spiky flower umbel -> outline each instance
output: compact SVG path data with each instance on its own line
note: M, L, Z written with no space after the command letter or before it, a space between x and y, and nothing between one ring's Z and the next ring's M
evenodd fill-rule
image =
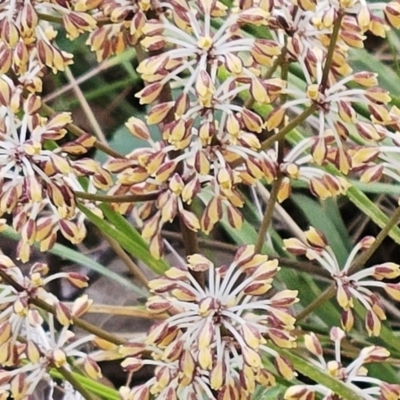
M390 262L363 269L357 272L351 270L352 265L358 252L368 249L375 240L373 237L364 237L352 250L343 267L340 266L335 255L326 240L323 234L311 227L305 234L306 238L306 244L295 238L285 240L284 243L287 250L296 255L304 255L311 260L316 260L324 269L328 271L335 283L336 287L336 294L337 302L343 310L342 317L342 325L346 330L350 330L353 326L354 322L353 310L354 306L354 300L359 301L362 306L366 309L365 326L369 335L379 336L381 328L381 323L386 317L378 294L374 293L370 288L382 288L394 299L400 301L400 285L396 283L383 282L384 279L393 279L400 276L400 265Z
M398 399L400 395L400 385L389 384L379 379L368 376L368 371L365 365L369 363L384 362L391 354L381 346L374 346L364 347L353 361L347 364L343 359L341 352L341 343L345 338L345 334L339 327L333 327L330 332L330 339L334 345L334 358L328 361L327 357L324 356L324 348L317 336L313 333L304 335L304 345L313 357L312 362L319 370L324 371L341 381L350 388L362 398L366 400L383 399ZM291 387L285 392L284 400L314 400L318 394L322 394L324 400L343 399L336 395L329 389L320 384L313 385L299 384Z
M79 347L94 336L76 337L71 322L112 341L103 357L121 358L123 367L132 373L146 364L155 367L155 375L138 387L128 381L118 392L123 400L206 400L251 400L258 385L271 386L279 373L287 384L297 373L283 356L288 348L318 369L322 369L363 398L400 399L399 387L366 376L362 363L386 360L389 353L377 346L366 347L347 366L339 350L345 334L337 327L330 332L335 346L335 360L326 361L313 325L298 325L305 333L305 347L313 354L312 360L295 347L294 318L289 309L297 300L297 291L286 288L288 274L279 271L278 261L257 253L251 245L239 249L232 263L221 267L197 252L198 244L193 232L211 233L219 223L228 234L247 235L251 227L237 233L254 208L245 206L247 194L253 194L259 211L266 207L255 248L264 250L263 238L276 228L274 210L300 238L294 214L289 217L276 204L290 198L293 180L306 181L312 194L320 198L357 193L348 191L351 178L366 183L387 179L399 182L400 111L387 91L378 87L377 71L353 71L353 49L362 48L367 35L386 36L391 27L400 28L400 1L327 0L0 0L0 230L8 222L21 237L16 252L22 262L28 261L32 245L48 252L61 235L75 245L85 238L83 205L102 218L98 201L111 202L111 209L104 205L107 222L91 217L132 271L136 268L122 250L149 261L148 251L127 237L131 229L113 211L132 215L153 256L162 257L163 227L179 220L188 261L184 267L172 268L149 284L148 314L161 312L169 317L152 326L144 342L126 341L117 334L107 333L76 318L91 305L85 295L68 306L45 288L52 279L65 278L82 286L84 279L71 273L46 276L47 268L39 262L25 275L7 258L0 255L0 397L21 400L34 395L38 382L45 380L53 387L50 369L66 372L66 398L75 398L92 398L69 371L80 366L93 378L101 376L96 362ZM101 61L128 50L137 71L134 94L145 111L132 114L125 125L129 132L146 143L142 148L126 148L123 155L110 148L100 134L98 139L73 125L70 112L52 113L41 97L44 85L64 79L44 79L46 73L72 72L73 55L63 50L62 31L70 41L86 34L86 43ZM342 326L347 330L353 329L354 309L366 310L366 327L370 337L379 335L385 315L377 288L400 300L400 284L387 282L400 276L399 265L388 262L361 269L356 254L374 246L370 236L357 243L342 267L322 235L312 228L305 235L305 241L286 239L286 250L319 262L336 287L336 299L342 309ZM304 385L299 380L285 395L288 400L338 397L322 384ZM111 157L103 166L86 156L93 145ZM281 255L279 240L270 240L268 252ZM264 192L263 203L256 198L255 186ZM303 318L323 296L302 311ZM367 201L357 196L357 205L366 208ZM99 67L120 63L125 55ZM85 73L78 81L92 76L96 70ZM71 143L69 133L81 136ZM295 264L306 271L311 265ZM382 221L378 213L373 214L375 221Z
M165 277L156 279L150 282L150 287L156 295L150 298L147 304L148 309L154 312L169 312L171 316L151 329L146 340L146 346L138 350L137 355L142 351L150 351L154 361L140 358L127 358L122 365L128 370L135 370L146 364L157 365L155 377L139 389L134 389L131 399L141 399L139 394L148 391L163 399L172 388L178 399L196 398L196 386L205 395L215 398L211 391L219 392L218 398L235 398L247 399L251 397L257 383L270 385L275 381L271 373L264 368L261 355L264 351L275 357L278 371L286 376L290 373L288 363L268 346L269 341L280 347L291 348L295 346L295 337L290 333L293 329L294 319L287 308L297 302L297 291L285 289L265 298L271 289L274 276L279 269L277 260L268 260L267 256L254 254L254 246L244 246L238 250L232 263L226 266L217 267L204 256L197 254L188 257L187 269L172 268L166 272ZM207 285L204 289L191 275L191 271L201 271L207 274Z
M109 187L111 176L96 161L86 158L71 160L69 156L80 156L93 146L95 139L87 135L83 135L75 141L67 142L50 150L49 141L56 142L64 138L67 133L67 127L72 121L70 113L57 113L48 119L39 114L42 103L39 95L30 93L25 99L23 95L24 87L22 83L16 84L7 75L0 75L0 215L13 214L13 228L22 235L18 250L19 256L23 261L29 261L30 247L38 240L42 251L47 250L54 245L58 230L71 242L78 243L84 239L86 232L83 222L84 217L76 208L76 203L73 191L82 187L78 177L87 176L89 186L93 191L98 188L105 189Z
M49 373L51 368L64 368L71 369L68 360L69 356L83 364L84 369L94 380L102 375L96 362L85 353L79 350L80 346L95 339L95 335L87 335L77 338L71 329L72 317L77 317L86 312L92 303L86 295L75 300L71 308L58 300L56 296L46 290L46 285L51 281L58 279L67 279L71 284L81 288L87 286L87 277L77 273L65 273L61 272L47 277L48 267L42 263L33 264L28 274L24 275L10 258L0 254L0 270L3 278L0 282L0 302L1 306L0 319L0 374L2 378L0 385L0 399L6 399L10 395L17 399L26 399L33 395L39 383L43 380L48 384L50 388L54 388L57 384L51 377ZM54 307L54 315L49 312L39 312L38 308L31 303L35 300L41 300ZM56 328L57 323L61 325L60 329ZM11 279L14 285L8 284Z
M241 208L244 202L239 190L241 184L252 185L261 180L271 183L280 175L282 179L278 200L282 201L290 196L290 180L299 179L308 183L312 193L323 199L345 193L350 185L344 178L320 168L333 163L342 173L361 172L366 180L380 179L383 167L390 174L390 165L374 159L381 153L379 141L391 137L390 129L398 123L395 110L390 114L385 105L390 99L386 91L378 88L375 73L353 72L347 61L349 47L361 47L367 30L382 36L389 28L377 13L383 10L389 23L395 24L396 3L380 4L370 8L363 2L294 1L238 2L233 8L212 0L181 1L175 0L170 2L137 2L129 6L124 2L111 1L104 9L120 24L126 14L125 27L132 21L131 32L148 54L139 64L138 71L146 85L136 96L145 104L152 105L144 121L134 116L125 124L132 134L148 142L150 147L129 153L126 160L110 159L105 166L110 172L117 174L117 184L110 190L109 195L138 194L152 194L154 199L136 207L135 214L142 225L144 238L149 241L152 254L158 257L162 254L161 230L165 223L180 219L189 230L210 233L218 221L225 215L232 228L240 228L242 223ZM313 129L312 134L301 140L283 157L266 137L279 133L289 122L288 115L301 113L304 109L311 110L307 121ZM296 65L305 78L305 87L299 88L278 75L279 63ZM333 50L331 64L325 68L330 40L334 33L334 21L343 18ZM268 28L271 36L267 39L249 36L242 27ZM354 103L363 103L370 110L371 120L360 119L354 109ZM372 140L378 148L373 155L364 153L359 140ZM188 210L195 197L201 197L205 205L200 214ZM161 140L154 142L149 128L157 124L162 134ZM360 138L350 137L349 130L352 124L356 126ZM123 213L130 209L125 205L114 205ZM145 16L150 6L152 19ZM127 40L121 38L119 42L123 48ZM134 8L138 13L131 19ZM256 113L251 106L258 105Z

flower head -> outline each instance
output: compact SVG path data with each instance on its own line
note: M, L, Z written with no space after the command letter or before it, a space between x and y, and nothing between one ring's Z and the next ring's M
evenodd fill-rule
M263 296L269 292L274 277L279 268L276 260L270 260L265 256L254 254L254 246L243 246L237 253L232 263L228 266L215 267L213 263L199 253L189 257L186 269L172 268L166 272L166 276L150 281L150 287L155 294L147 303L148 309L154 312L170 311L171 316L151 329L147 337L145 349L151 351L154 361L135 358L127 358L123 364L128 370L147 364L158 365L155 377L140 389L134 389L135 393L148 390L152 393L159 393L159 385L166 391L178 386L178 399L184 399L183 394L189 384L201 385L201 393L209 394L211 389L217 391L224 399L230 392L247 399L253 393L256 383L271 385L274 381L273 376L262 365L261 352L269 353L277 359L277 365L286 363L276 352L268 347L268 340L281 347L291 348L295 346L295 338L290 332L293 328L294 320L287 308L297 302L297 291L284 290L273 295L267 299ZM203 288L191 275L191 271L201 271L207 273L207 287ZM168 379L159 381L164 376L161 372L168 371Z
M399 284L382 282L383 279L393 279L400 276L400 266L394 263L389 262L362 269L357 272L352 271L351 267L357 253L361 250L368 249L374 241L374 237L365 237L353 248L343 267L341 268L332 250L329 246L323 234L311 227L306 233L306 244L295 238L285 240L285 246L287 250L297 255L303 255L312 260L316 260L323 268L329 272L336 285L336 298L339 305L343 310L342 317L342 326L347 330L351 329L354 322L353 310L355 300L359 301L362 306L366 309L365 325L369 335L379 336L381 328L381 323L386 317L378 295L368 288L383 288L393 299L400 300L399 292L400 288Z
M57 279L66 279L71 283L81 288L87 286L87 278L77 273L62 273L46 276L48 270L47 265L40 263L33 264L28 274L24 275L8 256L0 255L0 270L3 278L0 284L1 293L0 298L1 307L0 318L0 357L1 373L0 394L6 393L16 398L26 398L33 394L40 381L46 381L52 389L56 384L48 373L51 367L71 369L66 358L71 357L82 363L85 371L93 378L99 377L102 373L96 363L87 355L78 349L83 344L94 339L93 335L86 336L78 339L71 330L72 318L83 314L91 306L91 301L85 296L76 299L71 308L58 300L55 295L47 291L45 286L51 281ZM32 304L36 301L43 301L54 308L54 315L50 312L41 312ZM62 324L60 329L55 328L57 323ZM8 279L13 280L13 286L8 283Z
M385 361L389 357L390 353L382 347L378 346L371 346L363 348L355 359L346 366L341 354L341 342L345 338L345 334L339 327L333 327L330 332L330 339L334 344L334 359L329 361L324 357L322 344L314 333L306 334L304 338L304 342L306 349L313 355L312 363L321 370L326 372L331 376L341 381L351 389L360 394L362 398L370 400L377 399L397 399L400 392L400 386L389 384L379 379L367 376L368 372L364 365L368 363L379 362ZM300 384L291 387L285 392L284 400L314 399L317 393L323 395L325 400L343 399L321 384L311 385ZM358 385L363 385L361 389Z

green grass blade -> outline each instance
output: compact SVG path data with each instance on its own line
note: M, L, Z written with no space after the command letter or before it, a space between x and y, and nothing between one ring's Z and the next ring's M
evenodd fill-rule
M108 204L103 203L99 207L102 211L107 219L109 221L113 224L118 231L123 233L128 236L132 239L140 246L146 249L149 247L138 231L120 214L112 210Z
M296 371L297 371L308 377L318 383L328 388L342 398L348 400L362 400L365 398L360 395L347 386L342 382L336 379L310 363L299 356L290 351L279 348L276 346L271 346L281 355L288 359L293 365Z
M82 385L86 389L92 393L100 397L105 400L120 400L120 396L117 390L114 389L99 382L97 382L81 374L75 372L71 372L74 376ZM50 375L55 378L59 379L63 379L62 375L55 369L50 369Z
M110 270L93 259L75 250L63 245L56 243L48 252L48 253L59 256L60 258L69 260L74 263L79 264L99 273L104 276L115 281L130 290L134 291L142 296L147 295L147 292L135 285L127 279ZM20 240L20 235L10 228L8 228L0 234L0 235L13 240ZM33 247L39 248L38 243Z
M128 253L144 262L151 269L158 274L163 274L169 267L163 259L156 260L150 253L149 250L145 248L140 244L135 241L135 239L118 230L115 226L97 216L84 206L81 204L76 205L87 217L94 224L101 230L116 240Z
M355 187L350 187L347 191L346 195L363 213L369 217L381 228L385 226L389 218L363 193ZM398 244L400 244L400 230L398 226L394 226L389 232L389 236Z

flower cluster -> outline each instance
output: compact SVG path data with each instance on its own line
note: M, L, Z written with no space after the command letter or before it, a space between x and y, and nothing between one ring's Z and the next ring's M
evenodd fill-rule
M147 116L147 125L159 124L162 131L162 141L154 143L144 122L134 117L129 120L127 125L131 133L140 138L149 141L150 147L129 154L126 160L111 160L105 165L108 170L118 174L117 186L109 193L140 193L157 192L156 200L138 210L138 214L144 221L143 234L150 241L153 254L159 255L160 230L163 224L179 215L189 229L210 232L217 221L221 218L225 208L230 223L235 227L240 227L242 218L237 208L244 204L237 188L238 183L253 183L258 179L264 178L270 183L276 176L275 162L265 153L259 153L260 141L258 137L264 127L263 119L247 107L236 104L233 99L247 90L257 102L268 103L276 99L284 83L279 79L264 80L260 75L262 66L272 65L274 57L280 54L280 46L272 40L246 38L240 28L245 24L256 26L267 25L269 16L268 10L256 6L233 12L219 2L198 1L192 2L171 1L159 3L164 12L158 18L148 20L142 29L143 37L141 44L150 52L160 53L143 60L137 70L148 85L137 94L143 104L159 103L151 108ZM214 200L207 205L200 219L186 208L205 186L212 191ZM173 90L169 95L159 98L161 93L167 91L167 86ZM236 169L232 164L243 158ZM224 23L220 23L219 17L224 17Z
M246 246L239 249L232 263L228 266L215 267L211 261L198 254L188 257L187 269L172 268L166 272L166 276L151 281L150 286L155 295L148 300L147 308L155 313L168 311L171 315L168 319L153 326L148 335L144 344L131 345L125 353L132 354L121 364L129 371L134 371L145 365L156 365L155 376L146 383L129 391L126 387L122 389L123 398L135 400L147 397L150 392L160 399L169 398L171 392L178 399L198 399L200 394L210 399L216 399L214 393L218 393L218 399L250 399L256 384L270 385L275 383L273 375L263 367L261 352L274 356L277 371L287 378L294 376L289 363L267 344L270 342L280 347L291 348L295 346L295 338L291 333L295 321L287 308L297 302L297 291L283 290L265 298L269 291L274 277L279 268L277 260L270 260L265 256L254 254L254 246ZM193 278L192 273L200 271L207 274L207 287L203 287ZM151 352L151 359L137 357L145 352Z
M174 267L148 285L152 295L146 303L149 313L169 313L166 319L153 325L144 342L129 342L110 350L114 357L123 358L122 367L131 374L146 364L155 367L155 375L144 384L119 389L122 400L148 400L151 396L161 400L251 400L257 385L272 386L278 374L288 381L297 375L289 361L280 355L280 348L294 349L297 344L291 307L298 302L297 293L275 279L279 262L255 252L267 231L274 205L290 197L292 180L305 181L312 194L322 199L347 193L350 177L368 183L387 178L400 182L399 143L400 109L390 105L390 94L379 87L375 72L353 71L349 61L352 49L362 48L367 35L386 36L391 27L400 29L400 0L370 3L366 0L32 0L7 0L0 3L0 228L9 222L21 237L16 253L23 262L29 261L31 246L36 242L42 251L50 250L60 234L75 245L86 236L83 205L102 218L96 199L112 200L113 209L135 217L154 257L161 257L163 249L162 228L178 219L184 235L196 230L209 234L223 218L235 229L242 228L243 187L264 183L273 187L256 246L241 246L230 265L216 266L202 254L193 254L190 238L184 238L188 264L182 268ZM87 283L83 276L72 273L57 273L47 278L47 266L37 262L25 276L8 257L0 255L0 398L24 399L32 395L41 380L54 387L50 369L70 372L71 362L81 366L94 379L102 375L96 361L79 348L95 336L76 338L71 323L92 304L85 295L68 307L44 288L50 280L64 278L81 288ZM73 55L57 47L57 21L71 41L86 34L86 43L101 61L132 48L135 52L143 87L135 96L146 109L146 118L133 115L125 124L131 134L147 143L143 148L129 149L123 157L87 133L70 142L71 116L67 111L49 115L41 100L44 73L65 71L73 62ZM356 304L365 309L365 325L369 336L379 336L385 315L377 289L400 301L400 284L386 282L400 277L400 266L389 262L362 269L357 254L369 248L375 239L365 236L353 249L342 268L324 236L311 227L303 240L285 239L285 250L318 262L335 282L337 301L342 310L342 328L353 329ZM314 366L324 370L364 398L400 399L400 387L368 377L363 364L387 359L389 352L377 346L366 347L346 368L342 364L340 348L345 333L334 327L330 334L335 346L335 359L327 362L315 333L305 334L305 347L312 353ZM337 395L321 384L291 386L284 395L286 400L314 399L317 394L331 400ZM94 145L112 155L103 165L85 156ZM120 202L131 196L143 200L137 204ZM271 358L276 368L267 368L264 356ZM122 222L110 213L110 224ZM66 393L79 397L67 384ZM128 264L132 261L114 246ZM118 243L128 251L127 242ZM94 200L77 200L79 196Z
M50 143L64 138L67 132L66 128L72 121L69 113L57 113L48 119L40 116L41 100L37 94L29 94L25 99L21 85L16 85L4 74L0 78L0 179L1 183L0 198L0 215L12 214L13 218L12 225L22 235L18 250L19 257L24 261L29 260L30 246L39 240L42 252L54 246L58 230L73 243L79 243L86 236L83 221L83 215L76 210L75 197L73 191L80 188L79 177L86 176L91 185L95 188L107 189L111 182L109 174L98 164L90 159L78 158L74 160L69 159L66 155L81 155L94 145L93 138L88 135L83 135L73 142L66 142L62 145L53 149Z
M87 43L96 54L98 61L102 61L112 55L119 54L133 46L137 45L143 34L142 30L147 19L146 13L151 12L156 12L155 2L148 0L81 0L78 8L86 11L88 10L95 11L94 15L97 21L102 21L103 23L92 31L89 36Z
M45 289L45 285L56 279L66 279L72 284L81 288L87 286L87 278L77 273L60 273L45 277L48 271L47 265L40 263L33 264L28 275L23 275L20 269L6 256L0 254L0 270L2 279L0 283L0 302L1 306L0 319L0 359L1 369L0 398L8 398L11 394L13 398L24 399L33 394L40 381L47 382L50 388L54 388L56 384L48 373L51 368L70 368L67 358L72 358L82 363L85 371L94 379L98 378L101 374L100 369L93 359L78 349L85 343L91 341L96 337L91 335L78 339L71 330L72 318L84 314L90 306L91 302L86 295L75 300L71 309L61 302L51 293ZM54 315L49 312L40 312L33 303L39 300L54 308ZM56 323L61 324L61 329L57 332Z
M364 399L372 400L375 399L397 399L400 395L400 385L389 384L379 379L367 376L368 370L363 366L368 363L384 362L390 355L387 350L379 346L371 346L363 348L355 359L345 367L342 360L341 347L341 343L345 338L345 333L339 328L333 327L330 332L330 339L334 344L334 359L327 361L324 357L322 344L314 333L304 335L304 344L307 350L314 356L313 363L320 370L325 372L341 381ZM323 395L325 400L332 399L343 399L336 396L330 389L320 384L310 385L301 384L292 386L286 391L284 398L286 400L314 399L316 393ZM371 385L365 388L364 385Z
M141 61L137 70L147 86L136 94L142 104L151 105L145 122L137 117L130 118L126 125L132 134L148 142L149 146L128 154L126 159L110 159L104 167L117 175L117 183L108 194L151 194L154 198L137 207L134 213L143 223L142 230L144 238L148 240L153 255L160 256L162 251L161 230L164 224L178 217L191 230L209 233L218 221L225 216L233 228L241 228L242 216L239 210L244 204L238 185L253 185L261 179L269 183L282 176L278 199L283 202L290 194L290 181L295 178L307 182L313 194L323 199L345 193L350 184L339 174L328 173L324 168L327 164L334 164L342 174L362 173L365 179L380 178L385 164L378 156L387 157L381 141L393 136L391 130L398 122L395 108L390 111L384 106L391 100L387 92L378 87L375 74L368 72L353 72L347 61L350 47L362 47L366 30L381 36L389 29L385 20L374 14L383 11L389 24L397 28L397 3L379 4L370 9L364 2L299 1L296 7L290 0L267 2L239 2L238 6L230 8L217 1L200 0L187 2L175 0L168 2L158 2L155 18L146 18L143 13L149 7L140 2L130 7L124 3L109 3L111 19L122 19L135 8L139 10L131 32L150 55ZM272 138L279 135L289 123L289 114L299 114L302 110L316 134L302 139L283 157ZM279 75L278 63L295 65L305 77L305 87L294 86ZM269 39L247 35L244 27L254 29L270 29ZM204 208L200 217L188 209L196 197L203 198ZM368 108L372 120L360 119L353 107L354 102ZM157 124L162 134L161 140L155 143L148 128ZM365 152L359 141L366 140L379 149L374 152ZM265 120L251 108L254 103L267 112ZM358 136L350 135L350 125L356 125ZM330 40L337 41L328 60ZM131 209L125 205L115 205L122 213ZM335 34L335 21L341 22ZM123 21L130 24L130 17Z
M67 65L72 64L72 55L58 48L54 42L58 32L46 19L52 20L53 15L59 16L69 38L74 39L84 32L92 31L96 26L97 22L90 14L80 10L88 10L84 6L87 1L51 1L17 0L15 1L4 1L0 6L0 58L1 62L0 73L6 73L11 70L19 76L23 76L32 90L41 90L41 71L44 67L48 67L54 72L63 71Z
M382 307L379 296L368 288L381 288L395 300L400 301L400 284L383 282L381 280L398 278L400 275L400 265L390 262L365 268L357 272L352 270L352 265L358 252L368 249L375 240L373 237L364 237L352 250L343 267L340 266L332 250L327 243L326 239L322 234L311 227L305 234L306 238L306 244L295 238L287 239L284 242L285 248L290 252L297 255L304 255L311 260L315 260L330 274L336 285L336 294L337 302L343 310L342 317L342 325L347 331L353 327L354 321L353 311L355 299L366 309L365 326L369 335L379 336L381 328L381 321L386 319L385 313Z
M304 85L289 83L282 91L286 97L285 102L271 110L266 120L266 127L270 130L275 131L284 124L289 113L299 114L304 110L310 112L306 119L307 123L312 129L312 135L300 136L296 144L284 158L280 168L284 178L282 182L279 199L286 199L290 194L290 179L299 179L307 182L313 194L323 199L345 193L349 185L340 175L328 173L324 167L331 163L343 174L361 175L361 181L368 182L381 179L383 173L398 180L398 163L385 153L397 152L397 144L393 130L397 130L397 108L387 109L386 105L390 100L388 93L377 86L376 74L368 71L353 72L347 61L349 57L349 49L362 47L366 31L384 37L389 29L388 23L397 28L399 23L398 18L399 2L379 3L370 8L364 1L341 2L319 1L299 2L300 9L288 6L290 2L282 1L272 14L277 16L277 31L281 44L286 43L287 57L304 77ZM333 33L333 26L342 18L340 28L337 33L337 42L333 49L330 68L326 68L328 49ZM392 139L395 146L382 146L383 139ZM361 117L355 110L356 105L366 110ZM386 20L376 14L378 10L384 12ZM372 149L366 152L365 145ZM392 162L387 162L388 156Z

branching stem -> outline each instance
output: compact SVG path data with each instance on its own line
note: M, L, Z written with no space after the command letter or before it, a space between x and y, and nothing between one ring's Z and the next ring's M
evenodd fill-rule
M286 134L287 134L307 119L317 108L316 104L312 104L283 128L278 132L261 143L261 149L264 150L271 148L274 143L284 138Z
M380 232L377 236L376 239L369 249L364 253L362 253L359 257L355 259L349 270L349 273L353 273L365 265L365 264L382 243L383 241L388 235L391 229L399 222L400 218L400 207L398 207L392 215L385 226ZM335 295L336 291L335 283L331 285L315 299L304 309L296 316L296 320L299 321L303 319L307 316L318 307Z

